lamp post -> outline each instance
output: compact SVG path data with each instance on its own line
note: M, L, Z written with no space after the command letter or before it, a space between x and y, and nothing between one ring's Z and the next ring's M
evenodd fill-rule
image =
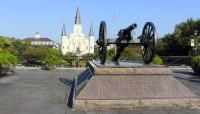
M196 52L197 46L196 48L197 44L196 39L195 41L197 34L198 36L198 31L196 30L194 30L194 39L191 39L191 46L194 47L194 56L196 56Z
M195 30L194 32L194 36L197 36L198 34L198 30Z

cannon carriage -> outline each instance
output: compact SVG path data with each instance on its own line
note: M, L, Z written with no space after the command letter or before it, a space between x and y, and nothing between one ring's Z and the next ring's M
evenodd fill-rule
M157 37L156 29L153 23L151 22L146 22L146 23L143 28L142 33L138 38L133 38L131 34L134 29L137 28L137 24L135 23L124 29L121 29L118 33L118 37L116 38L107 38L107 30L105 21L103 21L100 23L99 34L99 38L96 42L99 48L99 52L100 62L101 64L105 64L106 60L107 48L108 45L112 44L116 44L117 49L116 52L115 56L113 57L112 61L117 62L121 55L125 47L126 47L129 45L141 45L141 55L142 53L143 61L146 63L144 64L149 64L153 59L156 53L156 49Z

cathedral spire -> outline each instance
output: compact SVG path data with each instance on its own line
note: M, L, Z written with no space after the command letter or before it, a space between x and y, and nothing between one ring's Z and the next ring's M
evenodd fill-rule
M67 36L66 33L65 25L63 25L62 32L61 36Z
M76 15L75 20L75 24L81 24L80 14L79 7L77 7Z
M94 36L93 29L93 27L91 23L90 29L89 36Z

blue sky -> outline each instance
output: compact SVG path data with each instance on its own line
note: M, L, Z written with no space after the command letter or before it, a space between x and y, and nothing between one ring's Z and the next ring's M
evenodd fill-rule
M87 37L89 31L89 27L92 21L94 29L95 37L97 40L98 34L99 24L101 20L105 20L107 24L108 34L109 37L115 37L119 29L127 26L134 22L138 23L138 27L135 31L135 35L140 35L145 22L152 21L155 25L157 29L158 34L160 37L168 33L173 32L175 25L181 22L186 20L191 17L195 19L200 18L200 0L136 0L1 0L0 15L0 36L4 36L15 37L21 39L27 37L34 36L37 31L44 37L48 37L52 39L57 42L60 42L60 37L62 25L65 24L66 26L68 36L72 32L75 16L77 6L79 6L81 15L81 19L83 27L83 30Z

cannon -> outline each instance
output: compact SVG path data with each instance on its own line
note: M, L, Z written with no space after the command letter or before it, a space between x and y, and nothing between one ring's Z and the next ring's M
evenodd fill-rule
M107 46L111 44L115 44L117 49L116 52L115 56L113 57L112 61L117 62L121 55L125 47L132 44L133 45L141 45L141 53L143 60L145 64L149 64L153 59L156 53L156 49L157 37L156 29L153 23L151 22L146 22L143 28L142 33L143 34L136 38L132 38L132 34L131 34L134 29L137 28L137 24L135 23L132 24L128 27L124 29L119 30L117 38L111 38L107 39L107 32L106 23L105 21L101 21L99 29L99 38L96 42L99 48L99 52L100 64L104 65L106 61L107 47Z

